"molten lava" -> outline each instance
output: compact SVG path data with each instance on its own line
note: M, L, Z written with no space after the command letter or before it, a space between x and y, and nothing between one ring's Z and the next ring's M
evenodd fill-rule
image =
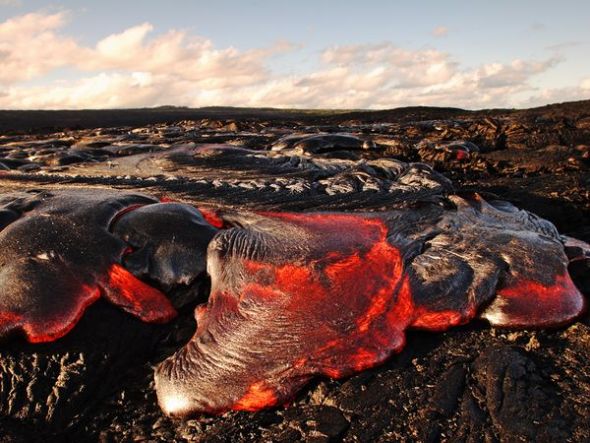
M154 282L166 292L178 285L190 285L207 270L212 280L209 302L196 308L197 329L192 341L157 367L155 381L159 403L169 415L184 416L199 413L221 413L230 409L251 411L287 403L313 377L321 375L338 379L379 364L404 347L407 328L441 331L467 322L479 315L500 327L532 327L561 325L577 316L584 308L583 297L571 280L562 237L550 223L503 202L488 203L478 195L448 197L447 205L433 203L375 213L235 213L194 207L135 194L90 190L44 192L7 199L5 224L0 233L0 339L17 332L33 343L53 341L69 333L89 306L101 297L144 321L163 324L176 316L176 311L164 293L143 281ZM575 245L590 257L590 248L579 242Z
M493 295L494 284L505 308L504 317L489 320L501 326L544 325L558 324L579 314L582 308L582 297L567 274L559 274L568 262L559 256L551 264L554 276L539 273L539 279L552 283L528 282L508 273L501 280L502 264L491 253L488 267L481 276L460 271L424 279L424 272L433 270L411 256L412 245L396 234L395 218L384 214L371 215L323 213L302 214L266 212L241 216L234 214L226 220L216 220L218 226L227 226L211 242L207 259L212 282L209 302L196 308L197 330L189 344L161 364L156 371L156 387L160 404L167 414L184 417L197 413L220 413L231 409L252 411L287 403L305 383L317 375L339 378L375 366L403 348L407 327L440 331L472 320ZM438 260L440 256L431 252L422 260ZM531 316L528 323L521 320L523 313ZM521 283L507 285L511 276ZM427 286L438 278L438 286ZM446 298L441 290L453 292ZM473 293L479 286L483 294ZM466 205L466 210L473 210L472 204ZM527 234L522 242L533 238Z

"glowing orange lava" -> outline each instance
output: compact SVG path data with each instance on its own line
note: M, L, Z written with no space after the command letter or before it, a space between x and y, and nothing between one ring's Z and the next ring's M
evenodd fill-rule
M177 313L170 301L163 293L138 279L119 264L113 264L107 272L107 280L105 283L105 297L114 304L121 307L144 321L154 323L165 323L176 317Z

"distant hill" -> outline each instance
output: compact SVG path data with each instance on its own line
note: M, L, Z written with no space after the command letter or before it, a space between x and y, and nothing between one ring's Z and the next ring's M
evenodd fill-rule
M13 111L9 110L0 110L0 133L29 132L48 132L71 129L123 126L139 126L156 123L170 123L181 120L212 119L238 119L295 121L334 124L354 120L361 122L397 122L441 119L487 115L520 114L533 117L542 115L549 117L590 115L590 100L585 100L551 105L523 110L497 109L471 111L458 108L416 106L374 111L364 110L317 110L258 108L218 107L191 108L171 106L162 106L153 108L100 110Z

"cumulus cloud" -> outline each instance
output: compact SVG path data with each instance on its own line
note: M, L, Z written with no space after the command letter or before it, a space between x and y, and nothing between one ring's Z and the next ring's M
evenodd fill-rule
M0 73L0 84L7 84L15 82L29 80L42 75L56 68L70 64L83 54L81 49L72 38L60 36L56 31L65 24L67 16L64 12L51 14L32 13L10 19L0 24L0 58L2 66Z
M432 32L432 35L436 37L444 37L448 35L448 28L444 26L439 26L435 28L434 28Z
M452 105L472 108L494 106L515 106L534 97L551 97L552 91L537 91L530 85L531 80L554 67L561 59L554 57L543 60L516 60L506 63L491 63L466 68L450 54L433 48L409 49L388 42L330 47L321 52L315 70L281 74L272 69L274 56L301 50L299 46L281 40L268 47L244 51L233 47L217 48L210 39L174 29L152 37L155 30L151 23L142 23L103 38L93 45L84 45L62 31L69 17L67 12L26 14L0 23L0 108L27 109L142 107L163 105L198 106L216 105L342 108L386 108L410 105ZM46 76L59 69L67 70L69 78L51 81ZM590 89L590 79L578 85L577 92Z
M529 78L533 76L544 72L559 63L560 59L556 57L553 57L543 61L527 61L518 59L513 61L509 64L501 64L497 63L484 65L477 71L481 79L480 83L482 87L493 88L498 88L508 86L516 86L524 83Z

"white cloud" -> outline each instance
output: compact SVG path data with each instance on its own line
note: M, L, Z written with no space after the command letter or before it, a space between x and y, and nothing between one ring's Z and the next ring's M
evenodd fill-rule
M137 51L142 51L144 40L148 33L153 30L153 26L149 23L144 23L130 28L120 33L111 35L98 42L96 49L98 54L108 60L110 59L116 62L121 63L131 58L132 59L137 56Z
M534 101L534 97L554 97L555 90L535 90L530 84L534 77L543 74L561 61L556 57L540 60L514 60L508 63L489 63L471 68L465 67L450 54L433 48L417 49L403 48L388 42L330 47L321 52L316 70L282 75L272 70L274 56L302 49L288 42L280 41L270 47L244 51L231 47L217 49L211 40L177 29L152 37L155 28L149 23L143 23L104 37L93 46L86 46L62 32L69 15L64 12L52 13L33 13L13 18L0 24L0 107L25 109L138 107L170 104L188 106L215 105L344 108L386 108L418 104L469 107L513 106ZM48 81L45 76L62 67L78 76L70 80ZM590 78L573 91L561 91L568 96L590 89Z
M102 73L69 83L58 83L49 88L45 86L25 87L16 87L8 90L8 96L0 99L0 104L5 100L10 102L19 103L22 108L58 109L75 108L95 108L136 107L143 106L148 102L158 99L160 91L154 88L150 73L133 72L128 74L110 73Z
M448 28L444 26L439 26L435 28L434 28L432 32L432 35L436 37L444 37L448 35Z
M8 20L0 24L0 57L2 68L0 72L0 84L9 83L28 80L45 74L53 69L70 64L80 55L80 49L72 38L64 37L57 34L56 30L63 26L67 18L64 12L52 14L31 13Z
M513 61L509 64L501 64L497 63L484 65L477 71L481 79L480 83L482 87L496 88L510 86L515 86L523 84L529 78L533 76L544 72L559 63L560 59L555 57L542 61L527 61L518 59Z

